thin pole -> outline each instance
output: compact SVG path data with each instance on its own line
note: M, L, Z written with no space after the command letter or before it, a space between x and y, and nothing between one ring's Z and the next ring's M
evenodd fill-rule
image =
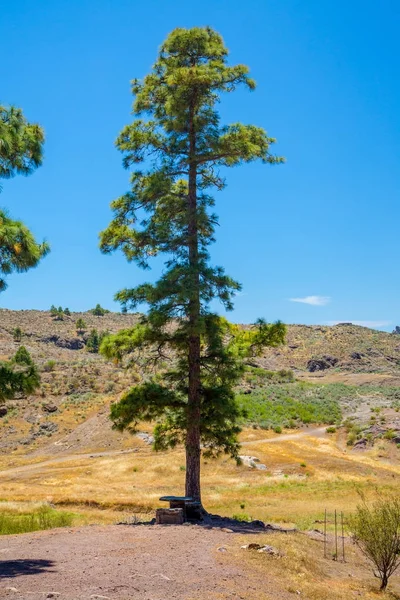
M337 512L335 508L335 560L338 560L338 547L337 530Z
M325 508L324 525L324 558L326 558L326 544L327 540L326 537L327 519L327 511Z
M341 520L342 538L342 546L343 562L347 562L345 560L345 550L344 533L344 527L343 516L343 512L341 512Z

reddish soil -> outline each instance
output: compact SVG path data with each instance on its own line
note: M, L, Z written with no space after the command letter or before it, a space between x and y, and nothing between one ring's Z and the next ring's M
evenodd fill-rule
M285 600L292 596L275 588L276 584L268 580L268 573L261 581L258 575L242 568L230 560L231 549L240 545L240 536L232 532L224 531L219 528L208 529L200 526L123 526L116 525L61 529L15 536L1 536L0 541L0 598L19 600L42 600L46 598L56 598L60 600L162 600L169 599L186 600L243 599L256 598L262 600Z

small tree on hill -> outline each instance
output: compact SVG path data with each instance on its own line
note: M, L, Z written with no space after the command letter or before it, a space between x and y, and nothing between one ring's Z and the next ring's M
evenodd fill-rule
M64 315L67 316L71 316L71 312L70 312L69 308L65 308L64 311Z
M87 327L86 323L82 318L78 318L78 319L76 322L76 329L78 334L81 335L86 331Z
M133 310L145 302L149 307L148 314L136 328L104 340L102 350L106 356L115 357L145 349L151 361L163 360L171 350L178 360L164 375L162 381L151 379L127 392L121 402L113 406L112 417L117 427L123 428L138 419L161 420L156 429L155 447L173 446L182 441L186 449L186 494L200 501L200 468L201 444L210 453L226 452L236 458L238 445L236 441L238 412L232 386L240 375L243 356L266 345L282 344L285 328L281 323L269 324L262 321L245 335L234 334L229 324L210 311L210 303L218 298L228 310L232 309L232 297L241 286L225 274L223 268L210 266L208 246L213 242L217 216L209 211L214 205L210 189L222 190L225 184L220 174L221 169L260 159L263 163L276 164L284 160L270 153L270 146L275 142L259 127L237 123L227 126L221 125L216 107L223 92L232 92L241 84L251 90L256 87L245 65L228 66L227 50L220 35L208 28L175 29L164 42L152 71L142 82L134 80L132 87L135 98L133 109L136 120L124 128L117 140L117 146L124 154L124 167L142 165L131 174L131 190L112 203L115 218L101 235L101 248L105 253L121 248L128 261L135 261L140 267L147 268L149 259L159 254L166 254L166 270L156 284L145 283L133 289L122 290L116 296L124 310Z
M96 316L103 316L111 311L108 310L103 308L102 308L100 304L97 304L95 308L91 309L89 312Z
M400 565L400 498L396 497L389 498L381 497L370 506L363 497L363 503L357 507L356 513L349 518L349 527L352 533L354 541L368 559L372 562L374 569L374 575L381 580L380 590L386 589L390 578Z
M16 327L13 331L13 338L15 342L21 342L23 333L21 328L20 327Z
M34 392L40 385L40 376L38 370L26 348L22 345L11 360L7 362L0 362L0 403L4 403L5 400L14 398L18 394L28 395Z
M101 344L103 339L107 337L109 334L107 331L99 332L95 329L92 329L87 340L86 344L86 348L89 352L94 353L98 353Z
M64 314L65 314L63 309L61 306L57 308L53 304L50 309L50 313L54 320L64 320Z

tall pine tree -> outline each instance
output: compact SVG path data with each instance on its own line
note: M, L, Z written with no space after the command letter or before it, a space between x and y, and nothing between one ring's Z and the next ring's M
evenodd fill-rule
M101 235L101 250L107 253L121 248L127 259L147 269L149 259L160 254L166 254L165 272L154 285L148 283L118 292L116 296L124 310L132 310L146 302L149 311L137 327L110 337L103 342L101 350L106 356L121 359L127 354L142 356L145 347L147 363L174 356L173 366L163 372L162 380L150 378L127 392L118 404L113 405L111 416L116 426L123 430L139 419L156 420L155 447L161 448L183 442L186 449L186 495L200 500L200 467L201 447L211 455L223 451L237 457L238 411L234 399L233 386L240 376L245 356L259 352L264 345L277 345L283 342L285 328L281 323L269 324L261 321L250 331L241 331L211 312L209 306L213 299L219 299L228 310L232 308L232 297L241 287L220 268L211 266L208 248L212 242L217 218L211 211L215 201L210 194L211 189L222 190L225 184L219 169L260 159L263 163L278 164L284 160L270 153L270 146L275 142L259 127L237 123L228 126L222 125L216 107L222 92L233 92L240 84L253 91L255 84L244 65L228 66L227 50L220 35L208 28L175 29L163 44L151 73L141 82L134 79L132 88L135 99L133 107L134 122L124 128L117 140L117 147L124 155L124 167L133 169L130 191L112 203L115 218Z

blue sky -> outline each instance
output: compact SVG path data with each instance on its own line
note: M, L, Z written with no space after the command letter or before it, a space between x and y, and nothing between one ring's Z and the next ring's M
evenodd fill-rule
M29 119L40 122L46 130L45 163L33 176L4 182L0 205L8 208L12 216L23 219L39 238L47 238L53 251L35 271L10 277L8 290L0 295L0 307L46 309L52 304L67 306L72 310L85 310L98 303L117 310L112 295L119 289L137 284L154 276L126 263L121 255L105 256L98 251L98 233L110 220L109 202L128 189L128 175L113 144L120 129L131 120L130 80L148 73L160 44L172 28L209 25L221 32L231 53L230 61L247 63L259 86L253 94L243 91L222 98L221 111L224 122L241 121L265 127L270 135L277 138L276 152L287 157L286 165L273 167L256 164L229 170L226 189L216 197L220 224L217 243L212 247L212 259L243 284L243 292L237 297L232 320L248 323L259 316L298 323L324 323L353 320L390 330L400 321L398 310L399 282L400 102L399 51L400 6L399 2L292 0L203 0L200 4L179 0L117 0L22 0L1 5L0 43L3 60L0 103L21 105Z

